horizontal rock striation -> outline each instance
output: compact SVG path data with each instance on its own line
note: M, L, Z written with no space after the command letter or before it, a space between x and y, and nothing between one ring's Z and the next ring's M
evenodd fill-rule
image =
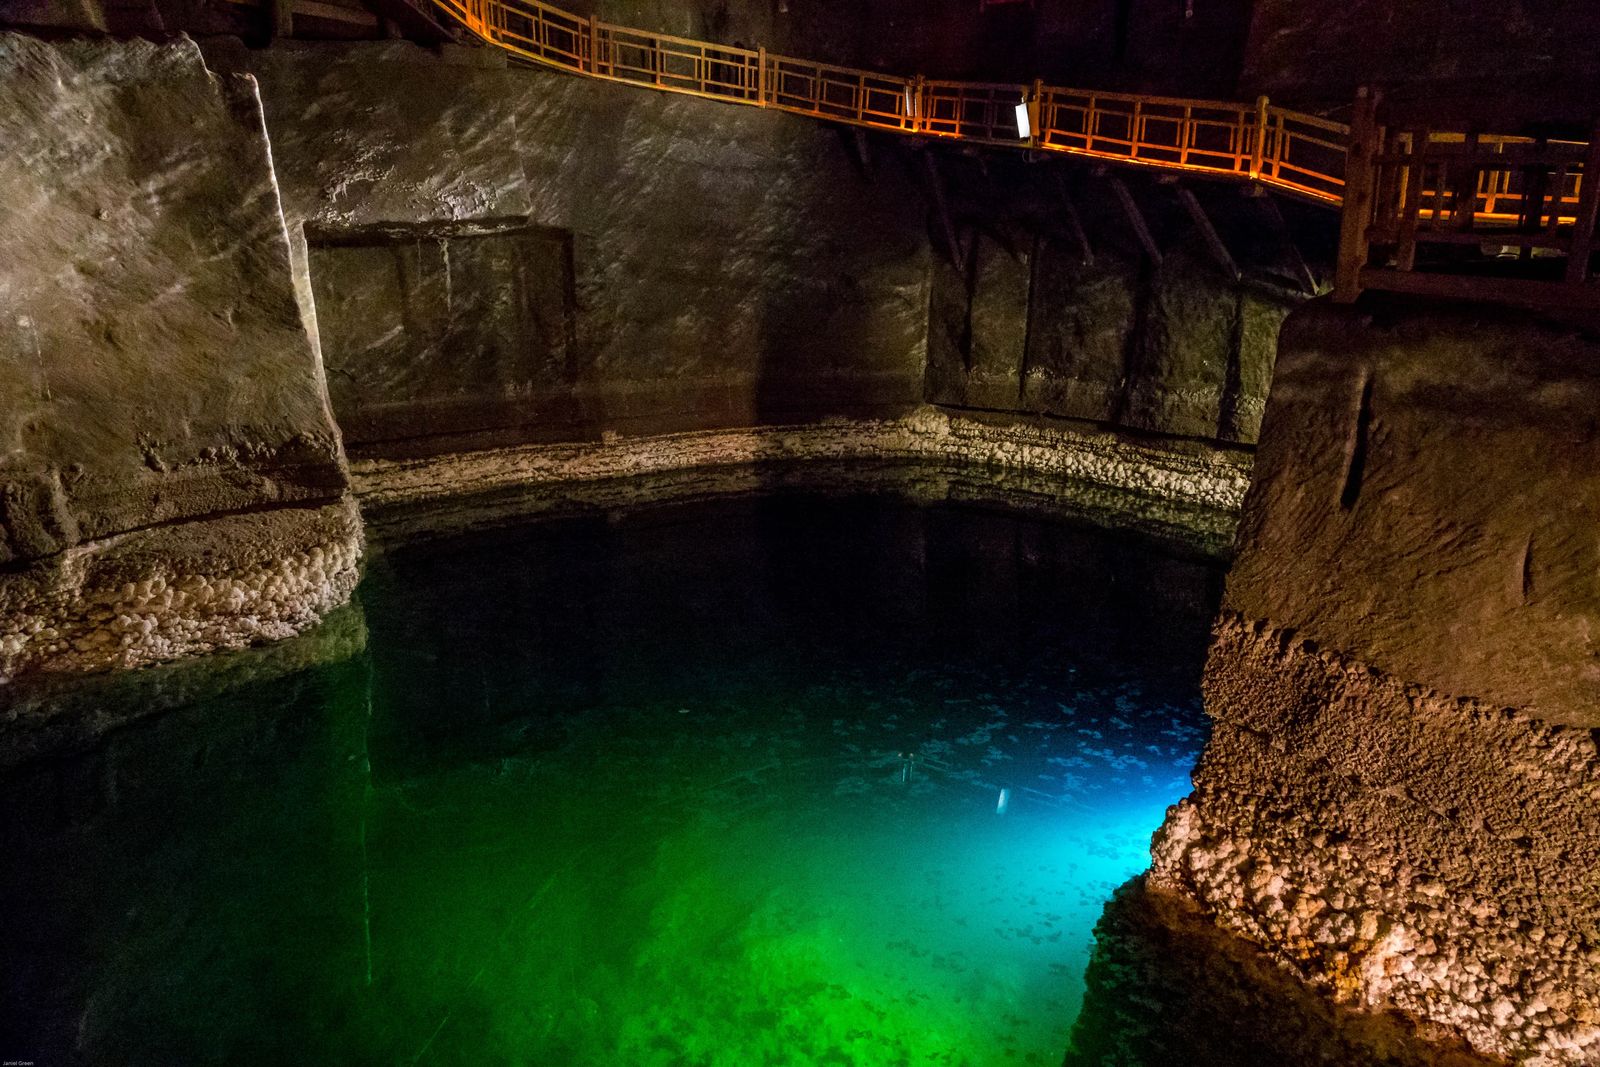
M1290 320L1205 680L1206 708L1216 724L1189 798L1172 810L1155 843L1154 884L1184 893L1341 1003L1368 1011L1400 1011L1436 1035L1464 1039L1481 1054L1529 1065L1600 1063L1600 703L1595 700L1600 593L1594 526L1600 465L1593 412L1600 401L1600 352L1592 341L1513 314L1426 311L1387 301L1362 310L1310 308Z
M1196 447L1186 453L1131 443L1108 433L1090 434L1047 424L957 418L930 407L897 419L834 419L812 424L609 439L598 443L527 446L424 459L355 461L351 471L364 507L384 511L401 504L455 501L457 506L482 507L466 498L515 490L518 509L534 510L543 502L587 501L590 506L617 506L658 498L754 490L780 480L804 483L805 475L786 476L777 469L827 468L817 480L864 487L905 488L908 480L920 480L920 494L994 493L1015 503L1021 498L1184 541L1212 555L1225 554L1249 476L1248 465L1232 453ZM890 468L916 466L918 474Z

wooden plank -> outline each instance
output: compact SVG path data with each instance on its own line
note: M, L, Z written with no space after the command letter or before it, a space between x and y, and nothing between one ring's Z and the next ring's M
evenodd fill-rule
M1253 197L1262 204L1268 223L1268 227L1288 254L1305 293L1313 296L1317 291L1317 278L1300 250L1276 200L1269 194ZM1252 186L1254 190L1260 187Z
M1162 256L1140 208L1122 179L1114 175L1108 175L1107 180L1110 184L1144 252L1157 267L1162 263Z
M850 126L849 129L856 154L864 175L870 178L873 172L873 163L868 140L864 131L860 126Z
M368 27L379 27L379 18L366 10L348 8L318 0L290 0L290 6L294 14Z
M1360 283L1365 288L1457 300L1500 303L1533 308L1558 309L1579 309L1589 313L1600 313L1600 285L1591 284L1575 286L1560 282L1478 275L1467 275L1401 271L1396 269L1367 267L1362 270Z
M1589 148L1582 172L1582 183L1566 271L1566 281L1571 285L1581 285L1588 279L1590 258L1594 248L1596 226L1600 219L1600 121L1592 129Z
M268 0L266 11L268 21L267 34L269 41L284 38L293 38L293 6L290 0Z
M1334 300L1346 303L1354 301L1360 292L1360 276L1369 254L1368 232L1375 186L1373 158L1376 154L1377 140L1381 135L1376 122L1376 110L1380 98L1377 92L1364 87L1359 90L1353 114L1344 178L1344 195L1334 294Z
M1094 263L1094 254L1081 218L1064 177L1058 172L1057 183L1069 229L1078 248L1082 264L1088 266Z
M1535 234L1523 234L1507 230L1492 230L1479 229L1469 232L1450 230L1421 231L1417 234L1418 244L1442 244L1463 245L1492 244L1504 247L1566 249L1570 243L1567 239L1542 232Z
M1249 177L1254 180L1260 177L1265 156L1265 144L1268 125L1269 101L1267 95L1260 95L1256 102L1254 139Z
M1189 188L1179 185L1176 190L1177 196L1201 234L1215 262L1232 281L1237 282L1242 278L1241 272L1203 207Z

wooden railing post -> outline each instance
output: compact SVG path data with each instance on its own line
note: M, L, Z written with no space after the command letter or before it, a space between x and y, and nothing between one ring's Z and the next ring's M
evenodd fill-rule
M763 46L758 48L756 88L758 105L766 108L768 95L767 90L767 52Z
M1594 248L1596 226L1600 219L1600 121L1591 130L1589 144L1583 167L1578 205L1566 271L1566 282L1571 285L1583 285L1588 281L1589 261Z
M1369 255L1368 232L1375 180L1375 159L1378 139L1377 108L1380 94L1364 86L1358 92L1352 117L1350 139L1345 163L1343 208L1341 218L1340 241L1335 280L1334 299L1343 303L1353 302L1360 293L1360 272Z
M1042 142L1041 125L1043 113L1043 103L1044 89L1042 79L1036 79L1032 86L1027 102L1026 110L1029 120L1030 132L1029 145L1035 147Z
M1249 176L1252 181L1260 177L1263 166L1269 117L1269 101L1267 95L1260 95L1256 102L1256 124Z
M925 77L920 74L916 76L911 103L911 117L910 129L914 131L925 130L927 126L926 92Z
M1427 152L1431 139L1431 131L1425 128L1411 130L1411 147L1408 157L1406 186L1401 211L1398 241L1395 253L1395 266L1402 271L1414 270L1417 254L1417 234L1420 224L1423 197L1426 191ZM1435 192L1434 216L1437 217L1440 194Z
M596 75L601 75L599 21L598 14L590 16L588 29L590 61L590 72Z

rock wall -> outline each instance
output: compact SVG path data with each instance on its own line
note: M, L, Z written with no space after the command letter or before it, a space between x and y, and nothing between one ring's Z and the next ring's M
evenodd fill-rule
M1307 297L1311 283L1294 257L1303 253L1323 262L1331 216L1289 206L1298 231L1295 246L1274 236L1276 208L1229 187L1194 189L1241 276L1235 279L1211 251L1171 185L1130 181L1128 187L1159 251L1159 261L1146 254L1111 184L1071 166L1002 158L973 162L942 156L938 174L962 250L962 270L947 253L936 261L929 341L928 399L948 406L1068 418L1148 434L1253 446L1263 413L1282 318ZM1069 210L1081 220L1083 239L1070 226Z
M290 283L289 251L254 83L212 75L192 43L45 42L24 36L0 37L0 308L0 578L0 681L28 671L129 666L294 633L346 598L354 581L361 537L320 369Z
M253 72L261 81L307 315L314 315L334 404L366 498L376 507L512 488L519 477L549 492L548 457L578 444L582 462L556 461L575 482L749 463L894 459L1014 467L1011 438L1027 439L1038 416L1061 417L1059 466L1084 468L1094 493L1123 492L1130 516L1177 507L1207 551L1219 551L1246 467L1260 412L1278 319L1297 299L1274 244L1250 233L1251 202L1226 196L1214 207L1253 274L1241 287L1214 279L1182 228L1160 217L1162 239L1178 244L1164 283L1142 275L1125 224L1085 201L1101 257L1093 271L1063 260L1049 272L996 268L970 288L951 283L931 250L936 201L923 153L895 138L861 137L813 121L502 65L495 52L460 47L436 57L409 45L297 45L256 52L220 41L206 46L215 64ZM1020 164L1020 155L981 174L968 165L951 168L950 200L987 265L998 234L1011 227L1054 253L1061 249L1060 199L1041 199L1040 179L1057 171ZM964 382L948 371L950 344L937 349L929 372L928 325L955 305L975 351L1012 351L994 389L983 357ZM1014 417L1012 434L972 420L959 431L923 401ZM1141 443L1108 439L1106 431L1197 439L1160 459ZM1168 474L1198 464L1211 473L1184 487ZM1216 315L1194 316L1196 301L1217 306Z
M1361 85L1377 86L1415 118L1444 116L1461 128L1472 120L1489 129L1510 131L1559 119L1577 123L1575 134L1584 137L1600 107L1600 60L1591 44L1600 33L1600 10L1587 0L1511 0L1491 5L1464 0L1422 4L1372 0L1339 4L1309 3L1304 0L1256 0L1240 82L1244 93L1262 92L1301 108L1349 106Z
M1155 846L1155 881L1185 893L1343 1003L1370 1011L1394 1009L1487 1055L1533 1064L1588 1064L1600 1057L1600 548L1600 451L1594 414L1600 395L1600 344L1517 315L1377 302L1358 309L1309 308L1289 319L1227 593L1206 672L1206 702L1215 725L1190 798L1172 810Z
M424 455L552 440L591 440L607 432L641 434L837 415L903 411L920 400L928 296L927 247L919 198L896 156L863 167L839 131L804 119L522 68L509 70L487 49L456 49L440 60L408 44L301 46L251 53L218 44L213 57L259 76L290 226L305 233L303 301L315 305L332 392L351 453L364 458Z
M1250 27L1249 0L1209 0L1191 5L1163 0L1046 0L986 7L968 0L564 0L568 9L625 25L679 35L766 48L782 54L927 77L1027 82L1039 77L1063 85L1134 89L1204 96L1231 96Z
M1192 4L1160 0L1045 0L983 7L975 0L561 0L561 9L638 29L748 47L808 59L928 77L1028 82L1040 77L1065 85L1149 90L1182 95L1231 96L1250 27L1250 0L1206 0ZM54 32L86 31L124 35L186 32L193 36L238 35L261 43L267 39L270 17L265 5L201 0L0 0L0 24ZM291 23L294 37L322 40L381 39L396 32L430 45L458 24L427 0L415 0L414 6L335 0L296 6ZM400 19L386 25L377 15Z

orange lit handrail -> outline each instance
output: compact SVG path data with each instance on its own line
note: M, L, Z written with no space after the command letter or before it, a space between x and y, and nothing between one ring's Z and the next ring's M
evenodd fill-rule
M441 8L479 37L523 59L580 74L728 102L765 107L872 128L933 137L1084 155L1125 163L1260 180L1325 203L1336 204L1342 183L1343 153L1320 168L1290 158L1286 150L1298 142L1287 132L1271 138L1258 109L1236 103L1002 83L981 83L908 78L632 28L578 16L540 0L434 0ZM1340 130L1338 124L1273 108L1280 129Z
M1264 97L1252 105L1235 102L1006 83L983 83L903 77L628 27L576 15L540 0L435 0L439 7L479 37L524 60L592 77L919 136L1078 155L1117 163L1254 181L1332 207L1342 204L1350 127L1343 123L1270 105ZM1480 164L1485 145L1493 147L1494 163L1479 172L1472 220L1489 225L1522 224L1526 195L1511 178L1520 157L1536 144L1531 138L1483 136L1473 141ZM1572 223L1587 175L1564 170L1557 176L1558 188L1545 195L1554 225ZM1454 195L1430 182L1421 189L1421 218L1447 217L1451 211L1439 206ZM1451 142L1465 142L1466 136L1434 133L1428 140L1428 168L1449 164ZM1393 135L1393 151L1410 153L1408 133ZM1572 155L1580 158L1587 146L1572 141Z

